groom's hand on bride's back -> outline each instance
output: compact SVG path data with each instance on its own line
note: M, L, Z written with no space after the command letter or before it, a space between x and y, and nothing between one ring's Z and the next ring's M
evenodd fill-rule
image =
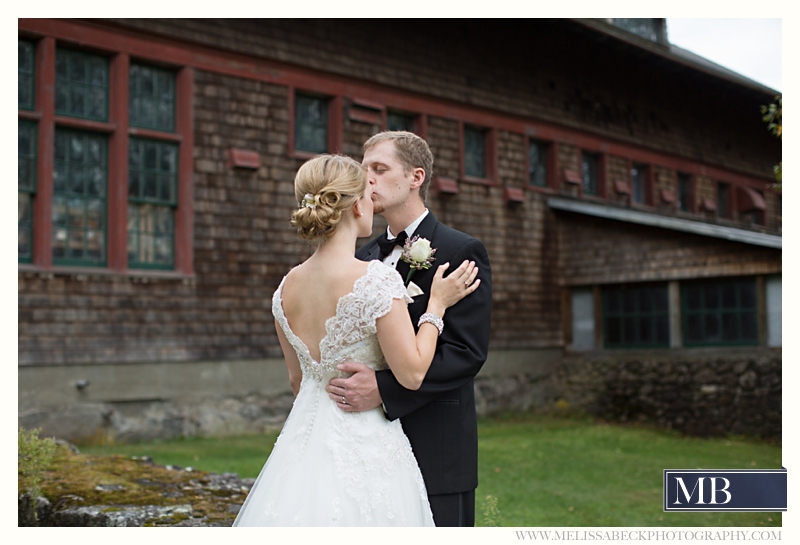
M337 366L339 370L345 373L351 373L350 377L333 378L326 387L330 399L334 401L339 408L347 412L360 412L376 408L382 405L382 401L375 376L375 371L368 366L361 363L351 362L346 362Z

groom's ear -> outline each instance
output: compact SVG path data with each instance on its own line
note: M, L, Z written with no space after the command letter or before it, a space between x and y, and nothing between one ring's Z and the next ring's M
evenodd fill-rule
M419 189L425 180L426 174L424 169L418 167L418 168L413 169L412 174L413 174L413 178L410 185L411 189Z

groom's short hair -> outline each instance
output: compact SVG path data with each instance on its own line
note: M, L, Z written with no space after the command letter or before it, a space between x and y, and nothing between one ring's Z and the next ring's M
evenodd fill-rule
M403 167L406 173L416 168L422 168L426 174L419 191L421 199L425 202L432 177L434 157L426 141L414 133L406 131L384 131L374 135L365 142L363 147L365 152L376 144L389 140L395 143L396 157Z

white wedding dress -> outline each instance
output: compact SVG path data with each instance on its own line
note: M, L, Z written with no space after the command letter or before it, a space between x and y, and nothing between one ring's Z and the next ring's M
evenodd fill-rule
M376 319L387 314L396 298L409 300L399 274L379 261L370 261L365 274L355 282L352 291L338 301L336 314L326 321L326 335L320 343L320 362L314 361L304 343L293 333L283 312L281 296L285 277L273 296L273 313L299 358L302 371L302 380L297 398L271 454L254 484L232 526L434 526L422 476L408 440L398 421L387 421L380 408L360 413L344 412L329 398L325 388L330 379L341 375L336 366L346 361L365 362L377 369L386 367L376 334Z

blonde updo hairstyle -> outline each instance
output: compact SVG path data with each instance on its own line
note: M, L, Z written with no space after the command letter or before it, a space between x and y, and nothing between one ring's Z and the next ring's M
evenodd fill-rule
M352 208L363 195L367 184L366 167L349 157L341 155L322 154L308 161L301 166L295 177L295 195L300 207L291 216L291 225L297 228L298 237L312 242L323 243L333 235L339 222L346 211Z

